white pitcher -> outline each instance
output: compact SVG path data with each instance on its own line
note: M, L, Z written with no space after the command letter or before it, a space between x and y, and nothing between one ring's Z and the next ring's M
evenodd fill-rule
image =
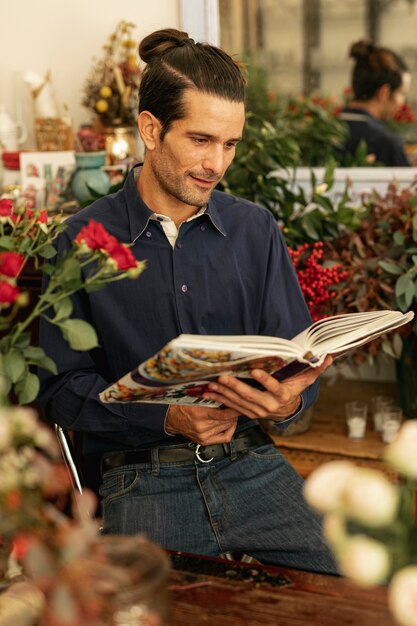
M16 152L19 148L19 144L21 144L27 139L27 130L23 123L13 121L7 111L6 104L0 104L0 152Z

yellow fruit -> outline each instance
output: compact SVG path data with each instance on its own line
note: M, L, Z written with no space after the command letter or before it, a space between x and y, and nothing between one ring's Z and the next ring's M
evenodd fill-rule
M105 85L100 90L100 95L104 98L109 98L112 94L113 93L111 88L109 86Z
M103 112L107 111L109 105L108 104L106 100L101 99L97 101L95 106L96 110L100 113L105 113Z

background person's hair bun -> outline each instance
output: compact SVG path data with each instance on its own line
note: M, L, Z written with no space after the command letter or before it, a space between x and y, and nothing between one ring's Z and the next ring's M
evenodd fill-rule
M371 53L374 49L373 44L363 39L353 43L350 49L349 54L350 58L357 60L364 60L368 58Z

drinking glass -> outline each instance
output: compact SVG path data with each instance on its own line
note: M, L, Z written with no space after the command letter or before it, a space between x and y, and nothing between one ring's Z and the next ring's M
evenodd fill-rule
M348 430L348 437L353 440L362 440L365 434L367 417L368 406L366 402L358 401L352 401L345 404L346 419Z
M393 405L394 399L388 396L382 395L376 395L371 400L371 407L373 418L373 426L375 432L381 432L382 428L383 412L386 407Z
M390 405L385 407L382 413L382 441L385 443L391 443L395 438L400 428L402 421L402 409L399 407L394 405Z

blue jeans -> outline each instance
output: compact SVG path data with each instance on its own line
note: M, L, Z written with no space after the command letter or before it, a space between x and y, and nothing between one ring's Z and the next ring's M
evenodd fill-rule
M125 466L107 471L104 475L100 493L102 499L103 533L128 534L144 533L152 541L170 550L213 556L229 551L246 553L266 564L337 574L336 564L322 539L320 521L304 501L301 491L303 480L273 445L267 444L238 455L216 459L209 463L192 462L182 463L159 463L156 453L153 463Z

